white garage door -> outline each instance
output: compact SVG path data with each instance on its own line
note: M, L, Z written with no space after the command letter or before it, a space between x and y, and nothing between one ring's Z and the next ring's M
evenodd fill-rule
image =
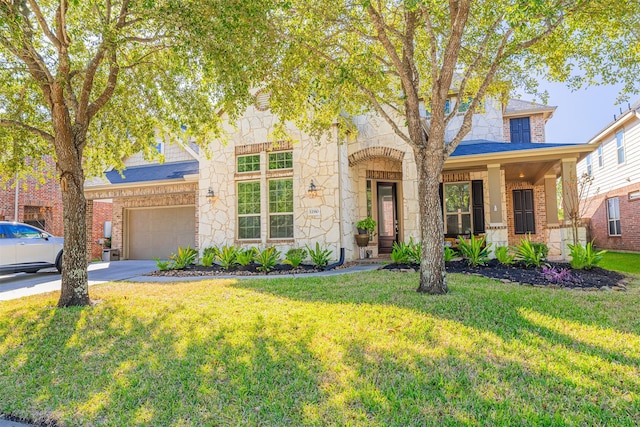
M127 211L128 225L127 229L128 243L128 259L151 259L156 258L166 259L173 253L177 252L178 247L195 247L195 206L184 206L182 207L159 207L140 209L132 209Z

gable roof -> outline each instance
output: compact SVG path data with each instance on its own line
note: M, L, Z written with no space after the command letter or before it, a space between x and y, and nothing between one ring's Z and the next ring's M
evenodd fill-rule
M106 179L112 184L116 184L140 182L162 181L176 179L183 179L187 175L198 174L199 170L199 161L188 161L186 162L178 162L159 164L146 165L127 168L121 173L125 176L123 178L118 171L114 170L105 173Z
M519 99L509 99L504 109L503 114L504 117L513 117L534 114L543 114L546 120L547 119L551 118L557 107L536 103L531 101L527 101Z

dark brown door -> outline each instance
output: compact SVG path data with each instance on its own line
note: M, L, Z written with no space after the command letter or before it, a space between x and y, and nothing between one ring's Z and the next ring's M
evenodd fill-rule
M392 252L393 247L393 243L397 241L398 230L397 217L397 208L396 183L377 183L378 214L378 252L382 254L387 254Z

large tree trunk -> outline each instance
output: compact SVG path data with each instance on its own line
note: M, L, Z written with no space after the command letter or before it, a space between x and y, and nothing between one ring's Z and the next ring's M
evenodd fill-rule
M432 294L444 294L448 292L444 260L444 243L442 211L439 192L439 181L443 165L442 153L434 152L427 147L417 147L414 151L418 174L418 191L422 250L420 268L420 283L417 291Z
M59 307L82 306L90 304L88 289L87 258L86 253L86 202L83 191L84 175L82 164L82 142L86 136L86 130L74 130L71 125L67 108L60 102L52 110L52 118L55 131L55 148L57 159L57 168L60 175L60 185L62 194L63 210L64 238L62 280Z

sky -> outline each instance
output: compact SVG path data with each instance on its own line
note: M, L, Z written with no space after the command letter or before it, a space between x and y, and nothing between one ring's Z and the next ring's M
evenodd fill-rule
M552 118L546 124L546 141L551 143L582 142L587 142L614 120L614 115L619 116L621 107L623 112L628 109L627 102L616 104L616 100L621 86L594 86L572 92L565 84L545 82L541 84L540 91L547 89L549 96L547 104L557 108ZM633 105L640 97L640 93L628 94L630 104ZM532 100L531 95L522 95L521 100Z

